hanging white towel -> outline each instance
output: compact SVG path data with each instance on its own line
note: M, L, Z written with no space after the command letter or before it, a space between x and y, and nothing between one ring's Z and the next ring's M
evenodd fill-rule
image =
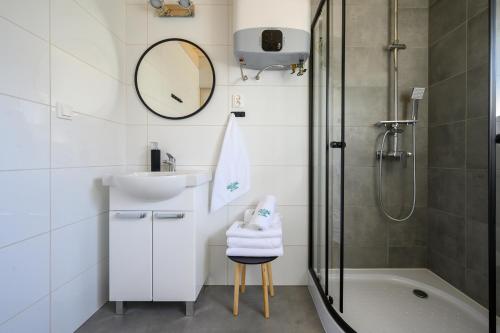
M216 170L213 185L211 203L211 211L213 212L239 197L250 189L250 162L245 144L236 120L234 114L231 114L229 119Z
M231 256L254 257L266 257L283 256L283 247L279 247L281 248L266 249L244 248L227 248L226 253L227 256Z

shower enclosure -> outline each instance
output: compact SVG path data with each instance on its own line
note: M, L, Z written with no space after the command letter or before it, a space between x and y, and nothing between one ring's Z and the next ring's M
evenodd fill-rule
M497 332L498 294L496 253L499 230L496 226L496 131L498 127L495 106L496 50L496 1L474 0L325 0L314 2L310 66L310 208L309 259L310 289L327 332L395 332Z

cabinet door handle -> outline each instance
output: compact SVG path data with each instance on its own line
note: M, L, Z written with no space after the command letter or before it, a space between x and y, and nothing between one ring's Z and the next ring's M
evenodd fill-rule
M155 216L156 219L182 219L185 217L185 213L156 213Z
M138 213L134 212L119 212L115 214L116 217L120 219L142 219L146 218L147 214L148 213L142 212Z

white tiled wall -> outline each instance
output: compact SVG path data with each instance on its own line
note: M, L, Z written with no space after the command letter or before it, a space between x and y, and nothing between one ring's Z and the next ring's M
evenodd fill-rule
M137 170L148 168L147 143L156 140L177 157L180 168L214 168L230 107L231 94L239 93L245 98L247 117L239 120L249 147L252 161L252 191L211 216L210 261L210 284L231 284L232 267L225 256L225 228L265 193L276 193L284 220L285 256L277 260L274 266L275 284L306 284L307 249L307 78L291 77L284 73L265 72L261 81L242 82L232 54L231 0L197 0L196 18L171 20L157 18L143 0L27 0L0 2L0 42L5 52L0 52L0 230L0 332L72 332L106 301L108 292L107 274L108 194L100 182L101 176L122 171L127 167ZM168 37L188 38L203 47L214 63L217 79L215 94L206 109L194 117L179 121L167 121L146 111L137 98L132 82L136 60L149 44ZM75 111L72 121L57 118L55 107L58 102L70 105ZM249 268L249 283L260 283L258 274Z
M126 134L125 35L125 0L28 0L26 1L0 1L0 73L0 221L0 333L25 332L73 332L107 300L108 223L107 219L108 195L100 180L101 176L123 170L126 160ZM76 113L71 121L56 118L55 103L63 103L71 106Z
M278 197L279 210L284 216L284 232L285 256L277 260L274 266L274 277L276 284L306 285L307 255L307 168L308 84L307 77L293 77L283 72L265 72L260 81L254 81L255 72L249 71L249 81L241 82L239 69L232 53L232 0L196 0L196 16L189 19L168 19L156 17L154 11L142 1L127 0L127 19L126 72L127 92L127 164L147 168L147 148L150 141L159 141L162 149L167 150L176 157L179 168L215 168L230 108L231 94L241 94L245 101L247 117L239 119L249 150L252 163L252 190L229 206L210 216L210 269L209 284L232 284L232 267L225 255L225 230L232 221L241 217L243 210L255 204L262 195L272 193ZM202 112L191 118L174 121L166 120L148 112L138 99L132 83L137 60L146 48L159 40L174 37L186 38L198 44L208 53L215 67L217 85L212 100ZM261 284L259 274L253 266L249 271L249 283Z

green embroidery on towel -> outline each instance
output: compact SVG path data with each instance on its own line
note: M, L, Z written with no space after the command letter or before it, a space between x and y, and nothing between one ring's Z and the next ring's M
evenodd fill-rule
M271 212L267 209L261 209L258 211L258 215L261 216L266 217L266 218L270 216L271 214Z
M235 190L239 189L239 184L240 186L239 182L233 182L229 184L226 187L227 190L231 192L234 192Z

